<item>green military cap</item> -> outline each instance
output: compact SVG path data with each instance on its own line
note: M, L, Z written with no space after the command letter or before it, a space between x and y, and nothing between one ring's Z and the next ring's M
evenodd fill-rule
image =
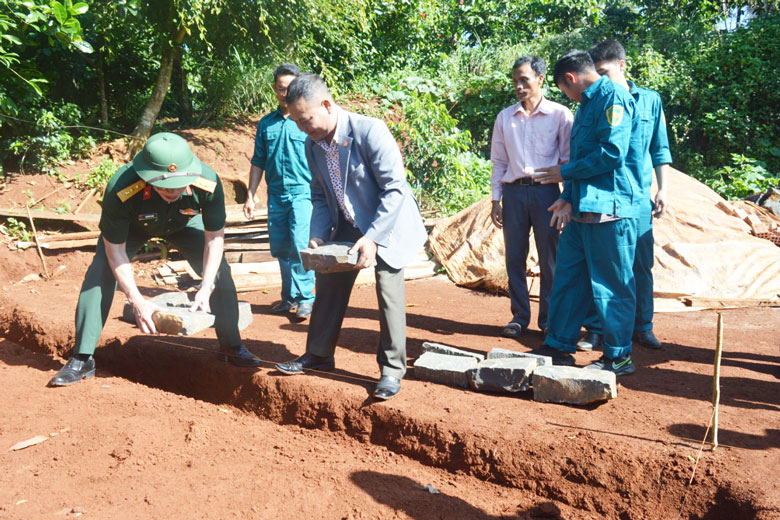
M180 136L166 132L156 134L148 139L144 147L133 159L133 166L140 178L147 183L163 189L173 189L185 187L195 182L200 178L202 171L202 164L191 150L189 144Z

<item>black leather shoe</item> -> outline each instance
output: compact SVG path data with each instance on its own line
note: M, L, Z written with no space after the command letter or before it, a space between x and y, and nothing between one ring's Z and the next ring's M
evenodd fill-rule
M529 351L530 354L546 356L552 358L553 365L560 366L575 366L575 361L574 356L570 354L543 344L542 347Z
M293 312L296 310L297 304L294 302L282 300L282 301L278 302L271 307L271 312L275 314L282 314L288 312Z
M276 369L285 374L291 375L303 373L306 370L314 370L327 371L335 369L335 362L333 357L323 357L314 355L307 352L298 358L284 363L277 364Z
M48 385L52 387L71 385L85 379L95 376L95 362L93 357L86 360L81 360L74 355L66 364L50 381Z
M310 303L299 303L295 312L295 316L300 320L304 320L309 317L312 313L313 305Z
M218 356L218 360L229 362L234 365L240 367L259 367L262 363L260 359L259 359L246 349L245 345L241 344L237 346L225 349L221 347Z
M662 347L662 343L654 335L652 330L648 330L646 331L638 331L634 333L634 339L641 346L652 349L659 349Z
M587 332L581 340L577 344L577 351L584 351L601 350L603 345L603 338L600 334L593 332Z
M380 379L373 394L376 399L387 400L397 395L400 391L401 385L401 381L397 378L391 376L383 375Z

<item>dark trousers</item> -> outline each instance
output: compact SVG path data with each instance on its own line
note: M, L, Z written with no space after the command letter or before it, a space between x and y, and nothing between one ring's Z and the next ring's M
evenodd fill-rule
M99 239L95 256L85 276L80 293L76 311L76 330L75 353L90 355L94 353L111 307L117 284L106 255L102 234ZM238 306L236 290L229 267L223 255L215 282L216 287L210 298L211 311L215 316L215 328L220 347L228 348L240 345L241 341L238 325ZM174 244L198 274L202 274L205 237L200 221L193 218L191 225L165 238ZM149 237L131 233L126 242L126 250L128 258L132 259Z
M526 328L530 321L530 308L526 272L526 265L529 247L529 235L532 228L539 257L540 275L540 301L538 323L539 329L546 329L551 290L553 283L559 232L550 226L551 214L547 209L560 195L558 184L548 184L522 185L515 183L503 185L502 212L506 259L506 268L508 276L511 306L512 321Z
M376 358L382 374L402 379L406 372L406 321L404 269L393 269L378 257L375 268L376 282L376 291L379 307L380 329L379 343ZM316 273L315 298L308 331L306 348L307 352L318 356L329 357L333 356L354 283L359 270L334 273ZM361 232L349 224L342 221L334 241L354 242L362 236Z

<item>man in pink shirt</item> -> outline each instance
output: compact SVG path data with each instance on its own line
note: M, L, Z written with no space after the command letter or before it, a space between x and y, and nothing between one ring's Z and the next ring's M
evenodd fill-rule
M519 102L501 111L496 118L492 136L491 159L493 164L491 180L493 205L491 216L493 223L504 232L507 274L508 274L512 319L502 330L502 336L518 338L526 331L530 321L530 310L526 271L530 229L533 229L539 259L541 279L538 325L541 331L545 332L556 257L558 230L550 225L549 207L559 198L560 191L558 183L543 184L534 179L534 172L543 168L568 162L570 139L573 117L569 109L544 97L542 90L546 69L546 62L540 57L523 56L517 59L513 66L512 77L515 93Z

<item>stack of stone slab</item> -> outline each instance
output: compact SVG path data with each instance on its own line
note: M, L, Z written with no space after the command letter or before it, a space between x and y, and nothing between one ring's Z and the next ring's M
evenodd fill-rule
M498 348L493 349L486 355L436 343L424 342L423 353L414 364L415 376L422 380L480 391L517 393L533 389L534 401L584 405L615 398L617 394L615 373L601 370L589 370L573 367L553 366L551 358L544 356Z
M189 310L192 304L187 293L183 292L166 292L151 298L148 301L164 309L154 313L153 320L159 333L178 335L191 335L213 326L215 319L214 315L200 310L192 312ZM251 324L252 319L251 305L247 302L239 302L239 330L243 330ZM136 323L134 312L131 304L127 301L123 310L122 320L131 323Z

